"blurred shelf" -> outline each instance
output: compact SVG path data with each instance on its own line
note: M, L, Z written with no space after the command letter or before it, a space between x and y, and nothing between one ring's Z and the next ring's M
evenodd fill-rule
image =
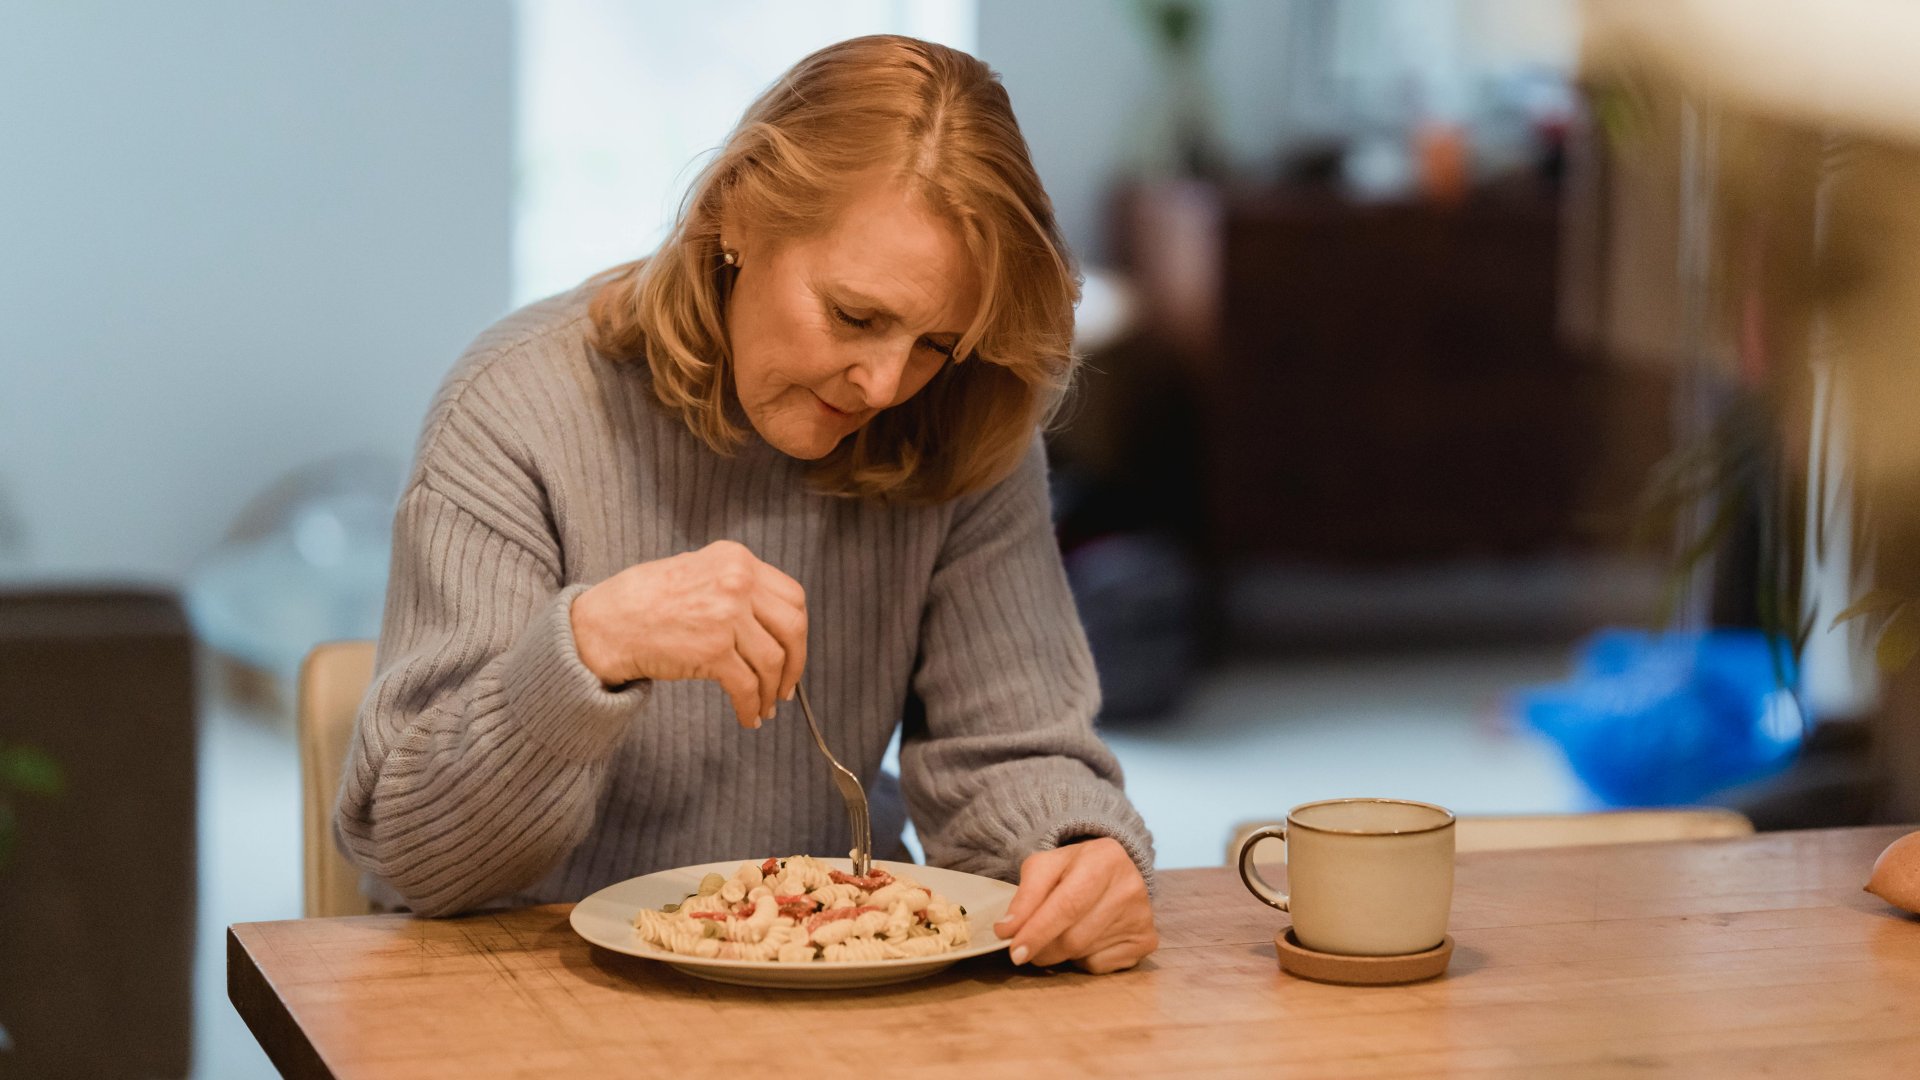
M1146 331L1164 343L1190 383L1201 442L1204 545L1220 560L1267 557L1381 565L1458 558L1509 558L1604 546L1625 533L1629 507L1647 470L1667 446L1667 375L1603 362L1563 345L1556 320L1561 242L1560 202L1545 191L1527 189L1448 205L1424 203L1356 204L1326 195L1181 183L1124 189L1115 201L1116 249L1138 288Z

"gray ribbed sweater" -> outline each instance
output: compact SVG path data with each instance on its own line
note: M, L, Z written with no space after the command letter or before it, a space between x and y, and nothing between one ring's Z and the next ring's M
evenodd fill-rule
M843 855L851 845L843 805L792 703L758 732L738 728L725 694L710 681L643 682L611 692L579 662L568 609L580 591L628 566L732 538L806 587L810 622L807 685L828 742L873 793L876 855L900 858L900 791L931 863L1015 881L1024 856L1081 835L1117 838L1151 880L1150 834L1122 792L1119 765L1093 732L1098 686L1051 532L1044 456L1038 441L1015 473L988 491L933 507L900 507L819 495L804 485L804 466L755 437L733 457L713 453L652 398L646 365L613 365L588 346L585 286L519 310L483 333L453 369L431 408L395 522L391 575L373 685L362 705L336 811L336 835L378 899L437 915L493 904L572 900L624 878L689 863L795 854ZM879 767L895 729L903 724L899 793Z

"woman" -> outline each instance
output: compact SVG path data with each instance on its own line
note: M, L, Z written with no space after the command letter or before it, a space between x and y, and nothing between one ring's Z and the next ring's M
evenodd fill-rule
M338 837L383 899L434 916L485 904L570 900L629 876L697 862L848 850L845 811L804 725L781 713L803 674L831 746L875 793L877 856L905 857L879 763L898 726L905 800L931 862L1020 883L1005 922L1014 961L1116 971L1153 951L1150 835L1121 791L1118 764L1091 731L1098 687L1051 533L1040 428L1072 374L1071 325L1078 280L998 79L974 57L913 39L883 36L845 41L806 58L759 99L690 192L672 234L655 255L511 315L479 337L449 377L430 412L396 521L392 576L373 685L361 713L336 819Z

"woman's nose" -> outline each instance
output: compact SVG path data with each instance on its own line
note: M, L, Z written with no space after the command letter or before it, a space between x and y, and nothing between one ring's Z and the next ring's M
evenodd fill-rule
M848 378L859 392L867 409L879 409L891 406L897 397L905 369L911 356L912 347L910 343L905 349L889 345L875 348L849 371Z

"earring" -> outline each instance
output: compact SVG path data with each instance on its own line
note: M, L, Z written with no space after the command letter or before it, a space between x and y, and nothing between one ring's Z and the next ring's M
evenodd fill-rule
M739 257L737 252L733 250L722 248L722 259L725 264L731 266L738 268L739 264Z

